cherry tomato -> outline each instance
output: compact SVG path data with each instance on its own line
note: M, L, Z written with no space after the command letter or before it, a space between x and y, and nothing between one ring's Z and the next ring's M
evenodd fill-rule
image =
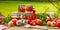
M17 19L12 19L13 24L16 25Z
M51 22L55 20L54 18L48 18L47 17L46 22L51 21Z
M30 25L35 26L36 25L36 21L33 21L33 19L30 23Z
M25 20L29 23L27 24L30 24L31 20Z
M38 25L42 25L42 20L38 19L36 19L37 26Z
M57 28L58 26L60 29L60 20L56 20L55 22L57 23L55 24Z

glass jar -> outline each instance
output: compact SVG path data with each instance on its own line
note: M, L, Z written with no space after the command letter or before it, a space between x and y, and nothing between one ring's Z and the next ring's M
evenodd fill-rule
M12 17L13 18L20 19L20 12L12 12L11 18Z

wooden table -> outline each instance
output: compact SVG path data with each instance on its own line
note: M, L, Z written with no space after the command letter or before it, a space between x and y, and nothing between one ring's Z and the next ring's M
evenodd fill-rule
M56 27L48 27L48 30L60 30L60 28Z
M8 29L6 30L60 30L60 28L52 27L48 27L48 29L44 29L38 28L26 28L22 26L18 27L11 27Z

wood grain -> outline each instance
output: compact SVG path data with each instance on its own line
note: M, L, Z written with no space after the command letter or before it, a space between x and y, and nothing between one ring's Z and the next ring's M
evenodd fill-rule
M8 29L6 30L60 30L60 28L52 27L48 27L48 29L44 29L38 28L26 28L22 26L20 27L11 27Z

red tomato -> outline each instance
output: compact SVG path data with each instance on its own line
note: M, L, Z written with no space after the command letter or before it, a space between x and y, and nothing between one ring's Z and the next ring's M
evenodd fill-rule
M60 29L60 23L56 23L56 27L59 27Z
M46 21L46 22L51 21L51 18L47 18Z
M55 22L57 23L55 24L57 28L58 26L60 29L60 20L56 20Z
M30 25L35 26L36 25L36 21L32 20L30 23Z
M54 18L48 18L47 17L46 22L51 21L51 22L55 20Z
M12 19L13 24L16 25L17 19Z
M36 19L37 26L38 25L42 25L42 20L38 19Z
M25 20L29 23L27 24L30 24L31 20Z
M60 22L60 19L58 18L54 21L56 22Z

